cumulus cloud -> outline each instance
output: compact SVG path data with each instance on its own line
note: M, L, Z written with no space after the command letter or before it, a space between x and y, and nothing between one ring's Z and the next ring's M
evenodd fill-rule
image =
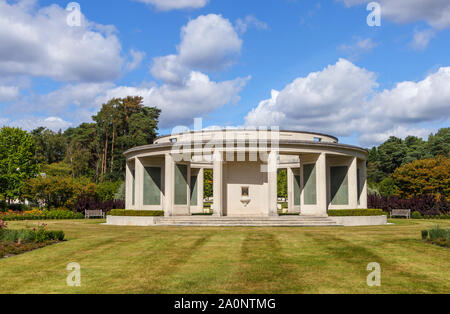
M240 54L242 46L242 42L229 20L224 18L220 15L210 14L205 16L201 16L191 21L181 29L181 42L178 48L180 61L183 64L196 69L203 70L217 70L231 65L236 57Z
M324 131L341 136L349 136L355 133L359 135L359 140L362 145L371 145L379 143L392 135L403 136L412 134L422 136L429 134L431 130L421 127L425 123L440 121L448 121L450 116L450 91L447 87L450 83L450 67L440 69L419 82L401 82L391 89L377 92L376 74L359 67L344 59L340 59L335 65L331 65L319 72L312 73L305 77L298 78L288 85L281 91L272 91L272 98L263 101L246 116L246 124L250 126L281 126L298 130Z
M36 0L21 0L11 3L4 0L0 0L0 74L4 76L27 75L42 77L48 77L60 81L105 81L117 78L121 72L123 61L121 54L121 45L114 32L114 28L110 26L99 25L89 21L82 15L80 27L72 27L67 24L68 12L56 4L38 9Z
M204 7L209 1L210 0L134 0L136 1L150 5L152 5L157 9L163 11L167 11L179 9L195 9Z
M225 81L212 81L209 76L197 69L222 69L231 64L235 57L240 51L242 42L230 22L219 15L210 14L191 21L182 29L181 40L177 54L155 58L151 71L153 76L161 82L143 83L137 86L122 86L107 82L81 82L67 84L56 90L46 94L33 94L22 96L16 103L18 108L2 108L1 117L7 116L18 125L25 126L30 120L47 125L53 123L58 126L63 126L66 119L76 125L81 122L91 121L91 117L98 111L102 104L114 97L137 96L144 96L144 104L148 106L155 106L163 110L160 122L160 127L167 128L182 124L191 124L195 117L206 115L227 104L236 103L239 99L239 94L249 78L237 78ZM142 53L135 51L131 51L131 61L124 67L130 70L138 66L144 57ZM39 118L40 116L59 117L62 121L56 120L52 121ZM34 115L38 117L29 119L15 118L25 116L30 117Z
M20 128L24 130L31 131L37 128L42 127L55 131L64 130L72 126L73 124L58 117L49 117L47 118L33 118L17 120L13 121L9 123L5 123L12 127L16 127Z
M238 78L230 81L218 82L211 81L207 75L192 71L184 84L180 86L167 84L150 86L135 87L125 86L120 86L107 90L105 94L97 98L96 102L100 103L104 102L113 97L124 97L130 95L142 96L144 99L144 104L148 106L155 106L163 110L159 124L163 128L169 128L178 125L190 125L196 117L203 116L229 103L234 103L240 100L239 93L247 82L248 78Z
M425 21L431 26L437 29L442 29L450 27L450 2L447 0L394 0L396 1L388 0L376 0L382 6L382 13L383 17L400 23L404 23L420 21ZM339 0L349 6L364 4L371 2L373 0Z

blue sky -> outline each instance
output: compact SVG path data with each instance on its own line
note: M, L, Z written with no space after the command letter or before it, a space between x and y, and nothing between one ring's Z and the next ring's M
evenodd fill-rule
M403 137L410 134L424 137L442 127L448 127L450 112L450 21L446 18L450 13L450 2L445 0L379 0L382 23L380 27L368 27L367 0L332 0L314 1L292 0L100 0L78 1L81 9L81 26L67 25L68 1L0 0L0 124L32 129L40 125L54 129L65 128L87 122L109 98L130 95L142 95L146 105L155 105L163 109L160 133L169 133L173 127L180 125L192 126L194 117L202 117L204 126L278 126L283 129L319 131L336 135L345 143L367 146L378 144L392 135Z

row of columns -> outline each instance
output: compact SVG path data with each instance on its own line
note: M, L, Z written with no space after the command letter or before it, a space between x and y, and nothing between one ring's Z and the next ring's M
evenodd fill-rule
M361 195L358 195L359 188L358 185L358 158L354 156L351 160L348 171L349 197L349 204L347 205L350 209L367 208L368 201L367 194L367 174L366 163L365 161L361 162L360 173ZM317 205L315 214L322 215L326 215L328 210L329 201L328 196L327 164L327 153L321 153L316 162L316 189ZM288 193L288 206L289 210L295 209L294 192L293 184L294 186L295 175L292 167L287 167ZM303 164L301 163L299 168L303 169ZM302 175L303 171L299 173Z
M366 163L362 162L360 167L362 188L359 207L358 205L358 160L355 156L351 161L348 172L349 187L349 207L353 209L360 207L367 208L367 194ZM316 172L317 177L316 188L317 204L313 214L316 215L327 215L328 205L328 195L327 162L326 153L321 153L316 162ZM223 198L224 188L224 161L222 152L215 152L213 156L213 169L214 173L213 180L214 202L213 208L215 217L222 217L224 214L224 202ZM277 216L278 204L277 181L278 167L278 153L274 151L269 154L267 166L268 178L268 216ZM165 154L164 169L164 175L165 179L164 188L164 197L162 201L164 210L166 216L172 216L174 211L174 179L175 163L174 159L170 153ZM294 198L293 185L295 178L292 168L288 168L288 189L289 193L288 198L290 211L294 208ZM144 170L144 166L142 162L139 158L135 158L135 169L134 178L136 182L143 182ZM132 195L133 190L131 181L133 176L130 165L127 165L126 175L127 185L126 195ZM138 183L139 188L135 190L135 194L134 205L143 203L143 187ZM203 189L203 169L200 169L199 176L199 189ZM127 208L133 208L130 197L127 197ZM200 193L199 204L203 204L203 193ZM187 206L189 206L190 193L188 193L188 202Z

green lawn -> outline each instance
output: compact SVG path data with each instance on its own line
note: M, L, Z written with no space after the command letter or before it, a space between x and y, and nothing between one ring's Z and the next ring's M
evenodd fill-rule
M65 231L69 241L14 257L0 260L0 293L234 293L450 293L450 250L425 243L420 240L420 230L431 228L438 223L443 227L450 227L450 221L394 220L395 226L348 228L197 228L159 227L155 228L102 226L98 221L61 221L49 222L49 229ZM82 268L82 287L74 288L66 286L67 263L78 262ZM378 262L382 268L382 286L371 288L366 285L367 265L372 262ZM27 222L9 223L10 228L23 228Z

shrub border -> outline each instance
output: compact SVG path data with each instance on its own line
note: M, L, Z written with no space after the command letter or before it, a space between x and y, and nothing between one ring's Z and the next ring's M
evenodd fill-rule
M114 209L107 215L109 216L130 217L160 217L164 216L164 211L160 211L140 210L126 210Z
M353 217L374 216L384 216L387 214L381 209L356 209L352 210L329 210L327 214L331 217L350 217L355 216Z

